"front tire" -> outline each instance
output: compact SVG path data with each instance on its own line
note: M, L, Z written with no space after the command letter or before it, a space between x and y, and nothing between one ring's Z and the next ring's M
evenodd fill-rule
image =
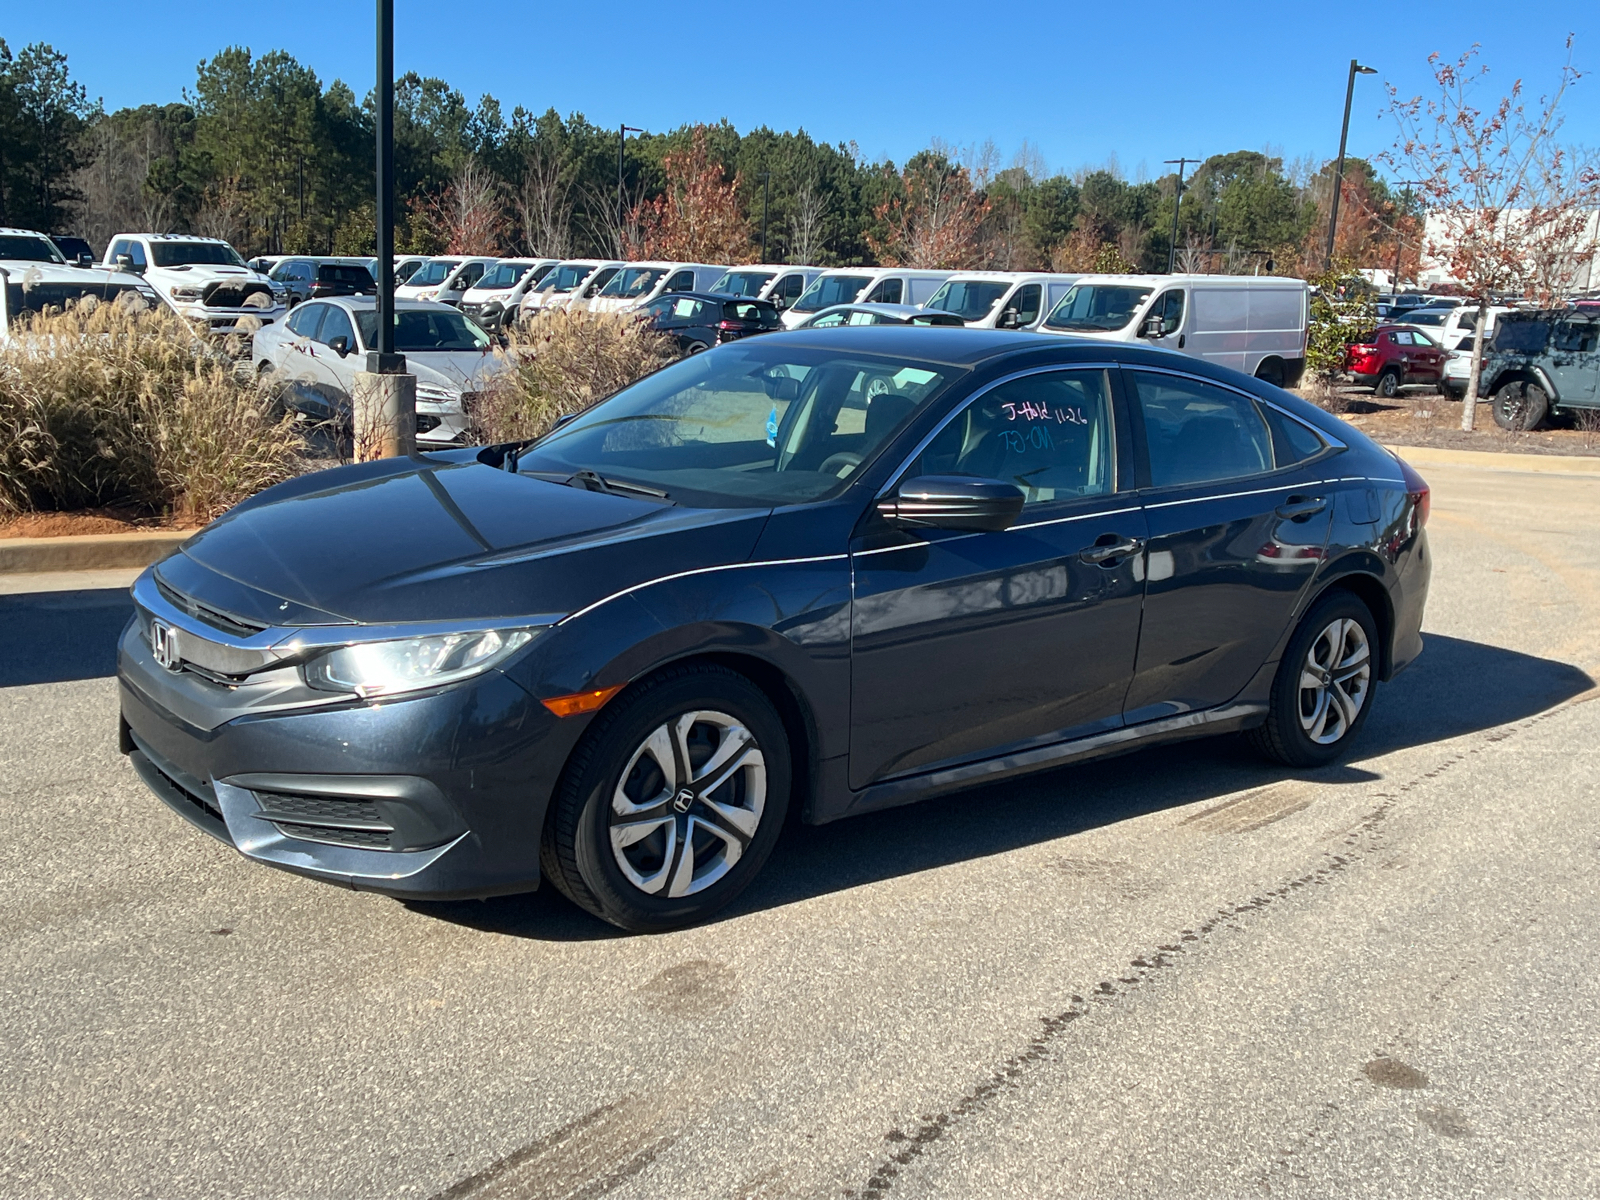
M557 791L541 857L546 875L574 902L600 918L632 932L659 932L702 921L732 901L752 880L772 850L784 822L790 797L791 753L783 723L763 693L745 677L720 666L671 668L637 685L603 709L574 752Z
M1265 724L1249 732L1253 744L1265 756L1284 765L1303 768L1326 765L1340 756L1357 736L1370 710L1377 665L1377 631L1370 609L1355 595L1340 589L1321 599L1304 618L1289 641L1273 684Z
M1522 432L1538 429L1544 422L1549 412L1548 396L1542 388L1532 383L1513 382L1505 385L1495 394L1491 410L1496 424L1507 431Z

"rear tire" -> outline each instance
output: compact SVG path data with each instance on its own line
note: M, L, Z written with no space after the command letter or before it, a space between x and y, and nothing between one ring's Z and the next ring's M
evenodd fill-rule
M1399 372L1391 368L1386 370L1382 373L1374 386L1374 395L1386 399L1396 397L1401 386L1401 378Z
M1301 768L1326 765L1341 756L1361 730L1371 706L1378 665L1377 627L1370 611L1360 598L1338 589L1319 600L1301 622L1288 643L1272 686L1266 722L1247 734L1255 748L1274 762Z
M670 668L636 685L601 712L575 749L558 787L540 857L545 873L569 899L600 918L631 932L660 932L703 920L732 901L760 871L784 824L790 795L791 753L783 723L765 695L745 677L717 665Z
M1282 361L1274 358L1263 361L1258 367L1256 374L1257 379L1280 388L1284 386L1284 373Z
M1507 431L1522 432L1538 429L1544 422L1549 412L1548 395L1536 384L1519 382L1506 383L1495 395L1492 404L1492 412L1496 424Z

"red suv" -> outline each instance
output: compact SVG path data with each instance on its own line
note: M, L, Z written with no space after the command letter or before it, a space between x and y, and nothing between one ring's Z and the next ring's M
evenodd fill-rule
M1393 397L1403 384L1422 383L1437 384L1442 376L1447 353L1422 330L1402 325L1384 325L1378 327L1370 341L1349 345L1346 351L1346 368L1357 383L1371 385L1376 395L1386 398Z

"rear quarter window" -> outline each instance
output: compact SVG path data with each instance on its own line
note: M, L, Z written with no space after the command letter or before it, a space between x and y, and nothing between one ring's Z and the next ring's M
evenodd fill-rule
M1548 320L1517 320L1508 318L1498 322L1492 345L1495 350L1509 353L1542 354L1549 340L1551 326Z

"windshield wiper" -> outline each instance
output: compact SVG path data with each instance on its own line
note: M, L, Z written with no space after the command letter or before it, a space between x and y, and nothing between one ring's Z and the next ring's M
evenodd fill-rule
M604 477L589 469L581 469L566 480L568 486L580 487L588 490L619 495L639 495L655 499L671 502L669 495L666 491L631 482Z

